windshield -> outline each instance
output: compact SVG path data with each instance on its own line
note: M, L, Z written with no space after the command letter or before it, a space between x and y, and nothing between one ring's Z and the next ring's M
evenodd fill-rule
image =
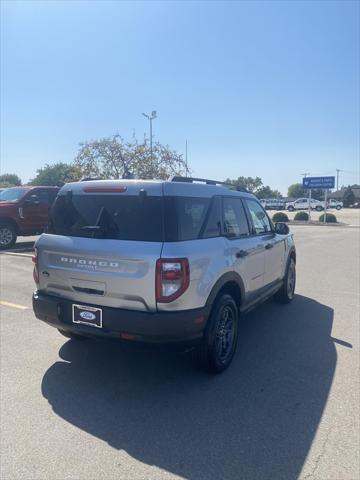
M21 188L10 188L0 192L0 202L15 202L22 198L28 190Z

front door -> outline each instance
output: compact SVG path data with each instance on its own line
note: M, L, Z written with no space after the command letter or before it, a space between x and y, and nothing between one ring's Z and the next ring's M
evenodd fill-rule
M30 191L23 199L21 205L19 212L21 219L22 230L28 232L42 232L47 224L50 206L50 201L48 193L45 189L37 189L37 188Z
M264 287L270 286L282 277L285 248L285 241L283 236L275 234L268 216L260 203L253 199L245 199L250 218L252 223L253 233L263 248L265 253L264 280Z

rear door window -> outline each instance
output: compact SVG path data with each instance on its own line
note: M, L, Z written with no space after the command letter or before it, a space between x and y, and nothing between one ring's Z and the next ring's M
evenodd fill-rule
M51 204L51 203L48 192L47 190L36 189L33 195L30 196L36 198L36 200L40 202L40 204Z
M242 202L240 198L228 197L224 197L223 200L224 229L225 235L229 238L239 238L249 236L249 229L246 217Z

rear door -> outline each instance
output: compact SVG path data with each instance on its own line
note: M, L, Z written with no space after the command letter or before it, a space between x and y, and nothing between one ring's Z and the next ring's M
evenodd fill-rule
M155 269L156 261L161 255L163 235L163 224L162 217L163 199L160 183L141 190L141 184L132 184L122 190L116 191L115 187L102 188L88 185L95 182L84 182L84 185L68 186L58 196L50 213L49 234L42 235L37 243L39 258L40 286L41 291L73 300L78 303L148 311L156 311L155 292Z
M265 256L263 243L261 238L252 236L242 202L241 197L226 197L223 198L223 217L224 231L226 238L227 247L226 252L227 259L226 263L234 269L240 276L244 283L247 300L263 287L264 281Z

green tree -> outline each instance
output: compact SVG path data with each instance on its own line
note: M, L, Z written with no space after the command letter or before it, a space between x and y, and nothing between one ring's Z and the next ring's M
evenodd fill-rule
M262 181L260 177L247 177L241 176L236 179L231 179L227 178L224 182L235 186L240 186L245 188L251 192L256 193L263 185Z
M83 176L94 176L102 178L137 178L150 179L155 178L162 179L166 179L170 176L184 174L186 170L185 162L182 156L167 146L163 145L158 142L153 143L152 157L150 151L149 140L145 137L143 141L139 142L134 135L131 141L127 142L119 135L114 135L113 137L87 142L80 143L80 148L75 160L75 164L80 170Z
M323 200L324 198L324 194L325 194L324 190L320 189L312 189L311 195L312 197L313 198L317 200ZM307 190L306 192L308 192Z
M273 190L269 187L271 186L261 186L256 192L256 196L261 199L276 198L282 198L282 197L281 193L277 190Z
M288 197L295 198L304 197L306 194L304 189L303 188L302 184L298 183L296 183L291 185L290 185L288 189Z
M78 181L81 177L81 172L79 168L73 165L61 162L51 165L47 164L43 167L37 170L37 175L28 183L31 185L56 186L61 186L69 182Z
M353 191L350 185L345 189L345 191L343 197L343 201L344 207L348 207L353 204L355 203L355 196Z
M21 179L15 174L7 173L0 175L0 186L4 188L15 186L20 186L22 183Z

